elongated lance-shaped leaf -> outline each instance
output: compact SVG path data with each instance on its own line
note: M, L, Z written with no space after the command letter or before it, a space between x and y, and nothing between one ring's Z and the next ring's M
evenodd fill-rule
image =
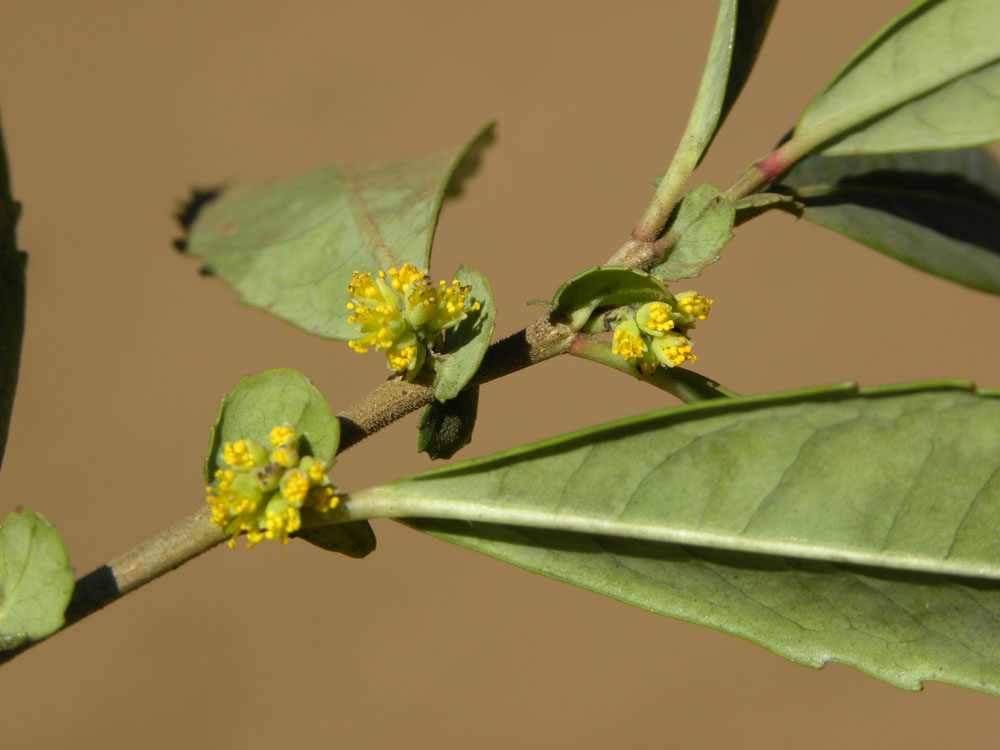
M721 0L713 36L698 92L685 132L681 139L675 159L693 167L702 159L715 135L736 100L752 70L777 4L777 0Z
M845 664L902 689L919 690L925 680L949 683L1000 696L1000 587L995 581L916 573L768 555L749 554L707 548L535 528L433 519L405 519L407 524L440 538L546 576L587 589L637 607L746 638L794 662L819 669L829 661Z
M792 193L803 209L802 217L838 232L909 265L975 289L1000 294L1000 166L986 149L977 148L910 153L832 157L812 156L799 163L783 179L779 189Z
M412 523L511 562L647 608L744 635L792 659L817 666L834 658L901 686L915 688L925 679L939 679L1000 694L1000 528L1000 392L976 392L969 384L946 382L860 390L850 386L711 401L633 418L418 475L350 495L344 517L409 516ZM461 520L452 525L415 518Z
M243 302L263 309L307 331L325 337L344 340L356 337L356 331L347 323L345 309L350 297L347 288L354 271L374 272L407 263L423 269L428 267L434 231L445 194L458 188L452 179L466 176L478 159L478 151L492 139L492 123L467 144L417 158L361 164L337 164L304 175L275 181L235 183L201 208L183 245L189 253L205 262L205 270L219 276L240 293Z
M795 130L795 137L811 141L815 146L825 142L818 152L828 155L945 149L985 144L1000 138L1000 4L994 0L926 0L916 3L891 22L850 59L807 107Z
M721 0L711 44L697 95L686 127L667 172L659 183L655 198L637 228L642 233L658 234L670 211L678 200L691 174L705 154L717 131L737 98L752 70L778 0Z
M1000 397L976 392L968 384L950 383L871 388L859 392L852 386L713 400L629 419L418 475L350 495L354 513L367 506L387 515L434 516L526 525L945 574L1000 578Z
M2 131L0 129L0 465L3 458L18 376L20 355L24 329L25 297L25 271L26 255L17 250L15 228L21 208L13 199Z
M0 526L0 651L47 637L63 626L65 612L74 587L74 574L69 562L65 544L55 528L36 512L24 508L9 514Z

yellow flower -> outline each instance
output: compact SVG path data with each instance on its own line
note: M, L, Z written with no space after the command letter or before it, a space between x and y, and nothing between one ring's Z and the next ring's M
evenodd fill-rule
M658 360L668 367L683 365L687 361L696 361L698 356L691 354L692 348L690 343L684 336L672 334L652 340L652 351Z
M657 301L646 304L636 312L636 323L644 332L653 336L659 336L674 328L675 324L670 314L672 309L669 303Z
M680 294L677 298L677 311L678 321L679 325L693 326L696 320L706 321L714 301L693 291Z
M698 320L706 320L714 301L694 292L685 292L677 297L674 304L665 300L651 302L641 306L637 311L634 318L628 318L616 327L613 338L612 352L622 357L639 368L645 374L651 374L659 364L670 368L698 360L686 335L689 328L693 328Z
M470 288L455 280L449 285L442 281L436 287L429 281L426 272L404 263L401 267L378 272L377 278L368 273L354 272L348 290L353 299L346 306L350 312L348 322L358 327L360 335L347 343L354 350L363 354L371 348L385 352L388 368L411 379L417 375L425 360L427 348L437 346L443 338L442 332L458 324L469 312L480 308L479 303L467 304Z
M327 476L328 464L313 456L299 457L299 440L294 430L286 425L276 427L270 431L268 440L275 447L268 464L266 451L252 439L244 438L224 445L223 460L228 467L216 470L213 483L207 487L207 501L211 507L211 520L230 536L229 547L235 546L235 537L245 532L248 548L265 539L276 539L284 543L301 527L300 508L307 507L323 513L337 506L339 499ZM247 471L252 466L257 468L253 471Z

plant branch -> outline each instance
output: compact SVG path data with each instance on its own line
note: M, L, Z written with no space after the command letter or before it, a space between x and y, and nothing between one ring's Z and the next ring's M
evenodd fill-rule
M735 392L706 377L685 368L657 368L651 375L644 374L633 365L614 353L609 342L581 334L575 337L568 351L570 355L598 363L626 374L638 380L670 393L685 403L698 403L708 400L736 396Z

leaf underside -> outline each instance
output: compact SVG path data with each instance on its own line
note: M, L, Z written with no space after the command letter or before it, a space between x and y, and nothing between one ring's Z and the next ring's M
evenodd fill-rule
M819 151L827 155L839 155L957 148L979 145L1000 139L1000 4L993 0L926 0L913 5L885 27L846 63L809 105L795 129L797 135L815 128L828 128L840 121L849 126Z
M307 331L328 338L344 340L356 337L356 331L347 321L346 304L351 300L347 288L354 271L372 273L408 262L421 270L428 267L434 231L444 197L458 193L458 180L467 176L478 160L479 151L492 140L492 123L465 145L416 158L358 164L338 164L288 179L233 184L204 206L193 223L184 246L190 254L204 261L206 269L221 278L241 294L241 301L260 308Z
M64 614L74 587L74 574L69 562L66 546L55 528L36 512L24 509L12 512L6 517L0 530L0 651L18 646L47 637L63 626Z
M924 680L938 680L1000 695L1000 433L1000 393L977 392L965 383L945 383L864 389L843 387L711 401L610 424L495 455L426 472L351 496L391 499L399 511L427 517L405 521L454 542L641 607L742 635L800 663L817 666L834 659L901 687L917 689Z
M803 208L802 216L916 268L978 290L1000 295L1000 166L985 148L833 157L813 156L802 161L783 178L777 189L791 193Z
M733 205L726 195L710 184L704 184L685 194L667 226L667 232L676 232L679 238L665 259L653 266L649 272L666 281L673 281L697 277L704 268L718 260L722 250L732 237L735 215Z

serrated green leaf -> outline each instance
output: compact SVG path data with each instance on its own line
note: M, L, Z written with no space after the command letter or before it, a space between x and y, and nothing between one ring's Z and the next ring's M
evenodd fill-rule
M376 546L376 538L373 530L367 521L357 521L340 524L326 525L303 528L296 532L294 536L327 551L337 552L355 559L362 559L375 550Z
M269 433L275 426L289 425L299 437L300 451L303 455L313 455L328 464L332 463L339 447L340 423L318 390L299 372L289 369L273 369L241 380L233 390L223 398L219 413L212 430L205 466L205 481L211 482L217 468L225 465L223 454L225 443L251 437L263 446L269 445Z
M914 4L887 25L847 62L809 105L795 129L796 137L820 133L825 144L818 153L835 155L943 149L979 145L1000 139L1000 4L993 0L927 0Z
M69 564L68 555L64 542L54 527L39 514L31 510L21 509L9 514L0 527L0 651L18 646L47 637L63 626L64 614L74 587L74 573Z
M490 344L495 324L496 310L490 285L486 278L470 266L463 264L455 275L460 284L471 287L466 303L479 302L479 310L469 310L466 319L446 333L444 354L437 355L435 365L434 392L439 401L443 402L456 397L474 376Z
M679 238L665 259L651 268L649 272L666 281L674 281L698 276L704 268L718 260L719 254L732 237L735 215L732 203L727 196L712 185L703 184L685 195L667 226L667 231L678 234Z
M0 130L0 464L2 464L16 388L24 326L25 298L25 273L26 255L17 249L15 228L20 212L20 205L13 200L2 130Z
M338 164L290 179L232 184L201 210L191 227L185 246L188 252L240 293L243 302L263 309L313 334L340 340L355 338L356 332L348 322L345 309L350 297L346 289L354 270L373 272L406 263L427 269L439 210L453 178L467 176L465 165L477 162L478 151L492 139L492 123L466 145L417 158L360 164Z
M581 330L597 309L655 301L669 297L669 292L662 282L646 273L622 266L605 266L589 269L578 274L560 286L553 299L550 318L557 321L566 321L573 330Z
M344 507L345 518L382 516L444 519L528 529L412 522L512 562L626 601L748 637L787 657L816 666L833 658L903 687L916 688L925 679L943 680L1000 695L1000 551L1000 393L978 392L965 383L939 383L858 390L850 386L709 401L624 420L479 459L462 462L352 494ZM565 532L621 538L598 541ZM490 534L500 534L500 546L491 546ZM556 536L531 529L558 529Z
M479 387L473 387L460 392L456 397L443 403L435 402L429 405L422 414L418 426L419 430L417 448L418 452L426 452L431 459L448 459L464 446L470 443L477 416L479 396Z
M1000 292L1000 166L987 150L979 148L943 151L845 157L809 157L798 164L783 179L779 189L789 190L804 207L802 217L838 232L909 265L969 287L996 294Z

